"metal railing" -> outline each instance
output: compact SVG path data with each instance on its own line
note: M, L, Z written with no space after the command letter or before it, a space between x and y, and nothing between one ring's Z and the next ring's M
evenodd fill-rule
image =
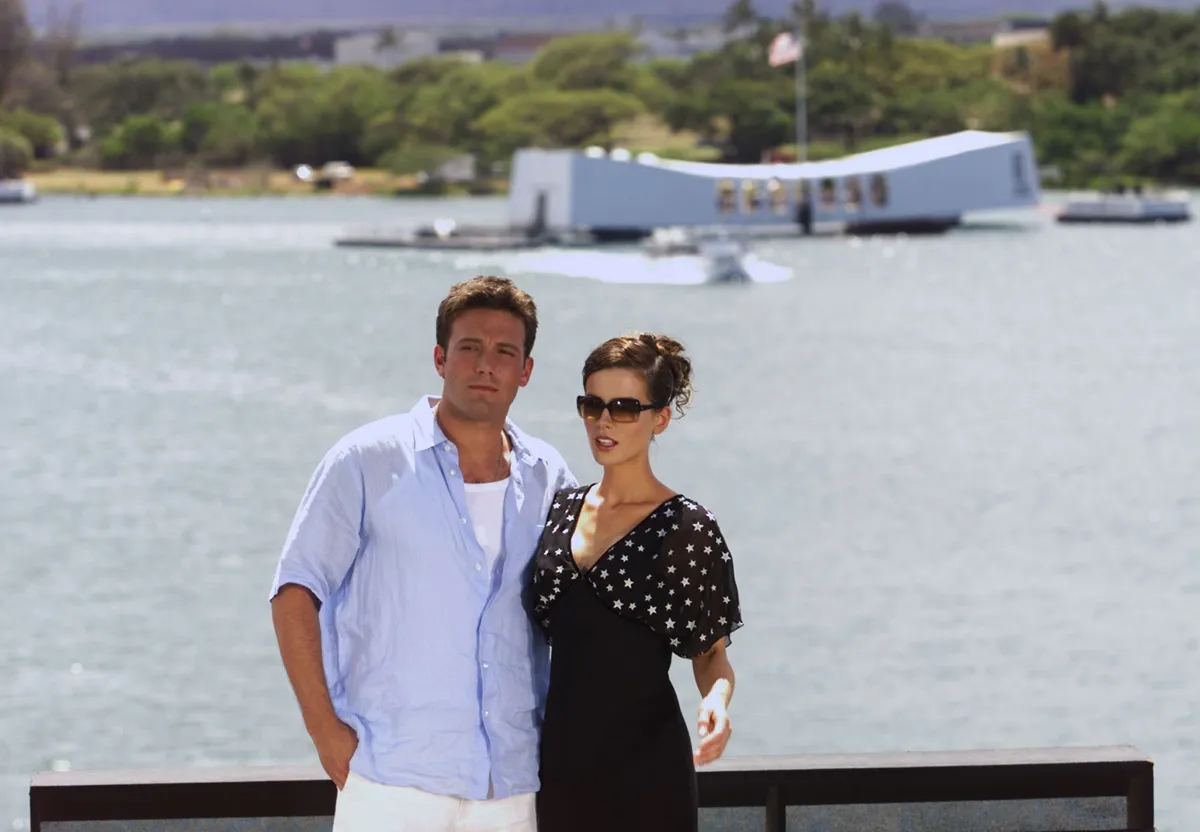
M892 753L881 754L739 757L720 761L698 772L701 808L763 807L767 832L784 832L788 807L948 803L1103 798L1124 798L1125 823L1117 828L1129 832L1151 832L1154 828L1153 761L1133 747L1118 747ZM303 767L241 767L165 770L57 772L36 773L30 780L30 816L33 832L46 832L42 825L57 822L333 817L337 790L319 768Z

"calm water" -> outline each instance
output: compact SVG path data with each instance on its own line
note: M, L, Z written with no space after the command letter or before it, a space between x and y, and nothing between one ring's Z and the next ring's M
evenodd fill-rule
M731 649L738 676L731 754L1134 743L1157 759L1159 827L1180 832L1200 826L1200 780L1195 773L1200 659L1200 223L1184 228L1058 228L1037 212L931 239L787 241L764 246L760 285L698 287L688 270L654 271L635 252L448 256L336 250L330 240L353 225L501 217L501 202L50 200L0 213L0 580L8 596L0 672L0 829L27 824L27 777L31 770L316 762L278 659L265 598L281 541L313 465L342 432L438 389L431 363L434 309L450 283L485 270L516 275L542 308L536 370L514 411L525 428L557 444L583 479L597 475L571 408L583 356L599 340L638 326L679 335L699 365L694 409L662 438L655 459L664 477L713 509L733 547L747 623ZM696 697L687 667L675 665L687 708Z

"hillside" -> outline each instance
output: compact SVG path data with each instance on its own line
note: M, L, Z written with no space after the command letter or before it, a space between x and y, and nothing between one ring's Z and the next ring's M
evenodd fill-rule
M511 24L515 28L525 28L540 21L553 20L559 25L597 20L595 0L439 0L434 14L425 0L208 0L204 3L175 0L83 0L85 29L93 31L228 25L299 24L314 22L341 23L384 20L442 25L481 20ZM910 6L930 19L990 18L1015 13L1051 14L1065 9L1090 7L1090 0L912 0ZM607 0L603 7L606 17L638 14L647 19L675 21L718 16L726 8L729 0ZM31 21L38 27L44 26L52 8L66 9L69 0L25 0ZM819 8L835 15L854 9L869 13L876 0L819 0ZM1117 1L1110 4L1114 9L1127 5L1152 5L1162 8L1193 8L1195 0L1165 0L1152 4L1134 4ZM780 14L790 5L788 0L761 0L757 4L763 13Z

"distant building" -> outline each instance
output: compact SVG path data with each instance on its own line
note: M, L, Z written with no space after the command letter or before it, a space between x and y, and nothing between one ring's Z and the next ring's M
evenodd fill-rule
M650 29L642 31L639 35L639 40L644 50L642 58L648 60L658 58L669 58L690 59L701 53L718 51L730 41L737 38L741 33L726 33L721 25L709 25L684 29Z
M384 69L390 69L418 59L439 55L440 49L440 38L433 33L418 31L396 31L392 37L386 32L375 31L338 38L334 44L334 62L338 65L369 65Z
M216 31L182 35L130 35L125 38L91 36L79 43L73 57L78 64L92 64L123 60L143 60L151 58L193 61L208 66L234 62L244 62L259 66L294 63L304 63L326 68L333 63L333 46L336 36L331 33L316 33L309 35L275 36L256 36L250 33L231 31Z
M457 60L463 63L480 63L488 59L485 52L478 50L448 50L444 49L438 53L438 57Z
M434 172L433 177L443 181L453 183L468 183L476 180L477 166L476 156L469 154L464 154L455 157L441 164Z
M442 38L440 42L440 54L449 57L453 56L467 62L478 62L490 59L493 53L494 39L474 36L460 36L450 35Z
M492 43L491 58L511 63L526 63L532 60L540 50L544 46L553 40L562 37L569 33L559 32L548 32L544 33L504 33L497 36Z
M688 56L684 32L680 31L649 30L641 32L638 38L639 43L644 51L641 57L645 59L662 58L683 58Z
M973 45L993 42L994 36L1003 29L999 20L969 20L967 21L924 21L917 34L921 37L937 39L960 45Z
M1051 42L1050 22L1038 19L1004 21L999 30L992 37L992 45L999 49L1022 46L1045 45Z
M1051 43L1051 35L1048 29L1042 30L1024 30L1009 32L999 32L994 35L992 41L993 46L999 49L1012 48L1023 46L1043 45Z
M938 39L961 45L975 45L989 43L998 48L1010 48L1048 42L1050 35L1050 21L1032 18L955 21L926 21L921 24L918 36Z

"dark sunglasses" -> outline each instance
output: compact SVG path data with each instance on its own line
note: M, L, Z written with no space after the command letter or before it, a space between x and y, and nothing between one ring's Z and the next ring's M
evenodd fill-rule
M613 422L635 422L643 411L657 409L663 405L644 404L636 398L628 397L615 398L607 402L595 395L579 395L577 399L577 409L581 418L592 420L598 420L606 408Z

